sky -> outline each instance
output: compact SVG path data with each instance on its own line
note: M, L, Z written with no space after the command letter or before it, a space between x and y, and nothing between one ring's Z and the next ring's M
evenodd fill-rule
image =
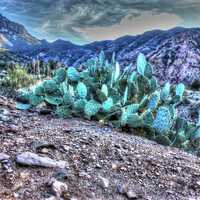
M200 27L200 0L121 0L0 0L0 13L11 20L22 24L27 28L30 33L40 39L46 39L50 41L53 41L59 38L67 40L77 44L83 44L100 40L114 39L126 35L136 35L154 29L169 29L177 26L190 27Z

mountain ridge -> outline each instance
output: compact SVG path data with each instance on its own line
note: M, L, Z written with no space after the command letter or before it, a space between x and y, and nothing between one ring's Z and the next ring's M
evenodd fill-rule
M0 46L1 48L5 48L13 50L16 50L20 48L22 49L32 45L39 44L40 44L40 40L30 34L23 25L16 23L8 19L2 15L0 13Z
M7 43L11 42L10 48L7 44L7 48L14 54L27 58L27 60L36 59L47 61L52 60L60 62L68 66L78 66L84 64L89 59L97 56L103 50L105 53L107 59L111 59L113 51L115 52L117 61L123 66L131 64L134 69L138 53L143 53L152 64L153 66L154 72L161 82L165 82L167 80L173 83L182 82L189 84L195 80L200 80L200 28L192 28L176 27L169 30L151 30L139 35L132 36L128 35L112 40L97 41L83 45L77 45L65 40L59 39L53 42L49 42L45 40L39 40L28 33L24 26L15 27L19 24L10 21L1 15L0 16L0 44L8 39ZM15 34L18 33L19 42L13 42L12 38L10 34L6 35L4 30L3 40L2 38L1 40L2 28L6 27L11 29L11 34L15 29Z

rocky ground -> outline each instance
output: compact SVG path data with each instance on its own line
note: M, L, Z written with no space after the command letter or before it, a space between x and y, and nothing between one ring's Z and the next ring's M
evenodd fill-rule
M37 111L27 112L23 112L15 110L15 103L9 100L4 97L0 97L0 200L57 200L61 199L72 200L124 200L129 199L164 200L195 200L200 199L200 159L174 148L164 147L140 137L121 132L95 122L91 122L80 119L58 119L50 115L43 115Z

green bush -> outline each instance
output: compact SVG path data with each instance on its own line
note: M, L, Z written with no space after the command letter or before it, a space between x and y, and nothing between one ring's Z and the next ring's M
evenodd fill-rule
M25 87L27 87L35 83L34 78L29 74L28 73L26 69L18 65L17 65L13 68L8 70L8 73L6 77L1 80L1 85L6 88L11 88L9 89L16 90Z

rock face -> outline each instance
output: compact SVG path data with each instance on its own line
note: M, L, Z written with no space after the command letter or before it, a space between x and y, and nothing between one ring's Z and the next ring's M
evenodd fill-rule
M37 44L40 44L40 41L36 38L34 37L30 34L28 32L23 25L13 22L8 19L0 14L0 48L4 48L13 50L17 50L22 48L26 48L29 46Z
M185 28L175 28L168 31L154 30L156 31L147 32L141 35L135 36L127 36L111 41L96 42L81 46L74 45L63 41L59 41L49 44L35 46L33 50L28 51L25 55L29 57L35 58L39 56L40 59L47 61L52 59L63 63L68 66L77 66L84 63L86 60L99 54L102 49L105 53L107 58L110 59L114 51L117 59L123 67L131 63L135 67L137 55L141 52L145 54L148 59L153 66L154 72L161 82L168 81L172 83L183 82L190 85L195 80L200 80L200 29L196 28L187 29Z
M158 77L162 80L169 80L174 83L181 82L190 83L195 80L199 80L200 74L200 47L199 49L200 41L200 29L181 29L177 30L176 37L170 37L162 42L155 51L150 52L147 56L148 56L150 62L154 64L155 68L154 69Z

